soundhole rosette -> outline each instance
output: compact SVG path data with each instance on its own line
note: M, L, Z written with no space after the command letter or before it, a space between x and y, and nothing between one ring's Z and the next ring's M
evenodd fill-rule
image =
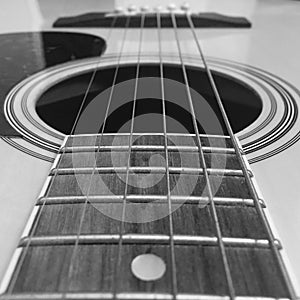
M254 122L236 133L251 164L273 156L290 147L300 139L300 128L297 103L300 99L300 94L298 90L286 81L272 74L260 69L230 61L213 58L208 58L208 62L212 71L221 74L250 87L259 95L262 103L262 111ZM66 79L93 71L97 59L93 58L57 66L38 73L23 81L13 88L6 98L4 108L5 116L12 127L22 135L24 139L3 139L13 146L32 155L52 162L63 140L65 135L47 124L36 112L36 105L38 100L47 90ZM116 63L116 57L107 57L102 59L99 68L108 68ZM187 56L190 66L197 68L203 68L197 57ZM134 57L127 57L126 64L134 63ZM174 64L174 57L166 58L166 63ZM151 63L155 59L151 58L145 63Z

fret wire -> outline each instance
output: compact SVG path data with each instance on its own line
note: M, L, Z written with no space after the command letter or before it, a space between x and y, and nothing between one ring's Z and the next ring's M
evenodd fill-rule
M225 109L214 79L203 52L202 47L196 33L193 21L192 20L190 12L186 12L185 14L189 23L189 26L192 32L199 53L203 62L205 70L207 74L210 83L219 108L221 112L226 127L236 152L239 161L241 166L248 186L250 190L251 195L254 199L255 205L257 212L263 223L270 241L271 249L276 260L282 276L287 288L290 295L292 299L296 299L297 297L290 278L289 277L287 270L280 255L278 250L275 245L274 241L275 239L271 228L267 220L263 209L260 204L260 200L257 194L257 192L247 171L247 168L241 153L240 148L237 141L232 129Z
M30 240L36 231L37 225L42 214L42 212L45 206L45 200L40 207L36 217L33 224L29 238L29 241L25 248L22 252L18 261L18 263L14 271L8 287L6 293L6 294L11 295L15 286L17 279L24 261L28 252L30 244ZM86 90L77 114L71 130L69 135L73 135L77 123L81 114L88 95L93 82L94 82L95 77L101 62L102 56L102 51L100 50L98 61L96 63L91 76ZM107 42L110 40L117 18L115 15L112 22L107 35ZM55 176L49 184L48 188L46 192L47 196L52 186L54 181ZM58 151L57 155L60 152Z
M54 176L55 174L62 175L87 174L93 173L95 171L102 174L127 173L127 167L95 167L97 168L89 167L79 167L77 168L67 168L51 169L50 175ZM201 175L205 174L203 168L181 167L169 167L169 173L172 174ZM129 173L142 174L148 173L159 174L165 174L166 171L165 167L134 167L129 167ZM217 169L207 168L208 175L216 175L231 176L244 177L242 170L230 169Z
M209 134L199 134L200 137L208 137L215 138L230 139L230 136L225 135ZM180 136L195 137L196 135L197 134L187 133L167 133L167 136ZM142 132L139 133L134 131L133 136L148 135L156 135L160 136L164 134L163 133L151 132L153 133L149 132L144 133ZM69 137L76 137L74 138L80 137L93 136L97 136L101 134L79 134L77 135L69 135ZM102 135L107 136L115 135L122 136L130 135L130 133L105 133Z
M162 56L161 33L161 18L159 10L156 15L157 19L157 26L159 53L160 74L161 90L162 103L163 119L164 143L165 158L166 162L166 168L167 190L167 195L169 219L170 244L171 260L172 279L172 283L173 299L177 299L178 290L177 285L177 276L175 255L174 238L174 234L172 212L172 206L170 188L170 172L169 168L168 147L167 129L166 110L166 105L164 83L164 76Z
M193 235L173 235L171 240L171 235L155 234L123 234L122 239L122 244L151 244L162 245L169 244L172 239L172 244L181 245L218 245L218 239L217 237ZM30 247L41 246L70 245L74 245L76 243L77 235L68 235L33 236ZM237 238L233 237L223 237L222 239L224 244L232 247L265 248L269 249L270 244L268 239ZM121 234L85 234L79 236L79 244L85 245L104 244L118 244L121 237ZM29 239L25 237L19 243L18 247L25 247ZM281 243L277 240L275 240L275 244L278 249L282 249Z
M200 138L199 133L197 126L197 122L193 105L193 101L191 96L187 74L186 69L183 58L181 47L179 40L176 19L173 11L171 11L172 24L173 24L179 56L182 68L187 95L192 116L194 129L196 134L196 138L199 149L200 159L203 166L205 178L208 190L210 204L211 213L212 213L215 224L216 231L218 239L218 243L222 258L225 273L226 277L229 294L231 300L235 300L235 292L228 262L224 244L222 239L222 235L218 218L215 205L214 203L212 191L206 166L206 164Z
M59 300L63 299L63 294L58 292L52 293L36 293L24 293L14 294L9 296L5 295L0 295L0 300L32 300L36 299L43 300ZM119 293L115 296L117 300L172 300L174 295L167 293L139 293L131 292L129 293ZM66 298L70 300L110 300L114 299L114 295L112 293L90 292L70 292L66 294ZM181 293L177 295L177 300L229 300L229 296L223 296L199 294L185 294ZM288 298L260 297L238 296L237 295L236 300L291 300Z
M47 205L74 204L81 204L85 203L86 196L64 196L58 197L54 196L54 197L43 198L38 201L36 205L41 205L45 201ZM167 202L167 196L163 195L127 195L127 200L132 203L146 203L151 202L154 204L159 204ZM235 206L239 205L242 206L247 206L251 207L255 206L253 199L241 198L234 198L218 197L214 197L214 201L216 205ZM199 204L204 205L209 204L209 197L188 196L190 197L183 196L179 196L171 195L171 202L187 204ZM90 194L89 199L92 203L107 203L111 204L116 203L123 203L123 195L105 195L91 196ZM260 203L264 208L266 206L261 200Z
M98 146L77 146L73 147L64 147L64 153L89 152L95 152L98 148ZM233 148L210 147L209 147L203 146L202 148L204 153L210 153L231 154L236 154L235 149ZM132 151L163 151L165 146L142 145L133 145L131 148ZM175 151L194 152L198 152L198 147L194 146L178 146L168 145L168 151ZM130 148L128 146L124 146L99 146L99 151L126 151Z
M125 186L124 196L122 210L122 221L120 227L120 237L118 245L117 257L117 261L115 266L114 275L114 285L113 289L114 299L116 299L117 291L120 279L120 273L119 271L121 267L122 257L122 238L124 230L124 224L126 209L127 194L128 188L129 173L131 154L131 150L133 138L134 122L135 114L135 110L137 98L138 84L140 69L140 65L142 45L143 33L145 17L145 13L142 11L141 18L140 30L139 41L138 54L136 71L135 82L133 100L132 117L130 130L129 143L128 157L127 166Z

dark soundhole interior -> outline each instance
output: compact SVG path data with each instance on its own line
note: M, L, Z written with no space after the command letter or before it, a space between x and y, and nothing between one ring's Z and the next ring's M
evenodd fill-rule
M92 72L67 79L52 87L41 96L37 103L36 110L41 119L55 129L66 134L70 133L84 97ZM239 132L257 119L262 109L262 102L257 93L251 88L242 82L220 73L213 73L215 81L229 119L234 132ZM202 117L208 115L206 109L193 95L194 107L199 132L210 134L227 134L226 129L209 81L204 70L193 67L187 67L188 78L190 87L202 96L219 121L220 126L210 124L203 126ZM132 117L136 69L136 65L125 65L118 68L116 84L132 79L127 88L125 97L130 98L130 101L117 103L116 97L112 93L111 106L105 125L104 132L130 132L130 121ZM181 93L179 101L172 101L172 92L175 93L173 87L165 83L167 126L167 131L177 133L195 133L188 99L184 84ZM98 118L96 127L87 125L75 130L75 133L90 133L101 132L106 108L108 104L108 97L96 97L102 92L109 88L112 84L115 73L115 65L97 72L84 104L85 108L93 100L99 101L99 112L92 113L91 118ZM162 117L162 101L160 97L139 97L136 103L134 132L163 132ZM159 65L155 64L145 64L140 66L139 78L153 77L158 79L151 86L160 96ZM184 83L181 65L164 65L164 77L179 83ZM142 94L143 84L138 83L137 95Z

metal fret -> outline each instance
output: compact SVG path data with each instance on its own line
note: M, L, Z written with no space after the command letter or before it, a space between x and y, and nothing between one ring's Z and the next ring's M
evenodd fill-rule
M104 293L90 292L88 293L27 293L7 295L0 296L0 300L43 300L47 299L58 300L66 299L71 300L109 300L115 298L113 293ZM120 293L115 295L117 300L172 300L174 295L166 293ZM218 296L198 294L177 294L176 296L177 300L229 300L229 296ZM258 297L238 296L237 295L236 300L289 300L289 298Z
M98 167L94 168L88 167L82 167L80 168L56 168L51 170L51 174L63 175L80 174L90 174L94 171L98 173L127 173L127 167ZM173 167L169 167L169 173L175 173L195 175L204 174L203 168ZM140 173L159 173L166 174L166 167L129 167L129 172ZM214 175L235 176L243 176L242 170L220 169L214 169L208 168L207 170L208 174Z
M59 197L52 197L40 198L37 203L38 206L45 202L45 205L66 204L76 204L84 203L87 198L86 196L63 196ZM146 203L150 202L154 204L157 203L166 203L168 197L164 195L128 195L127 198L128 202L137 203ZM237 206L237 205L255 207L254 200L250 199L236 198L214 197L214 201L216 205ZM171 199L172 203L182 203L199 205L199 204L204 206L209 204L209 200L208 197L187 196L179 196L171 195ZM95 203L123 203L123 195L100 195L96 196L91 194L88 198L90 202ZM261 202L261 206L265 207L264 202Z
M226 139L230 140L230 136L226 135L206 134L200 134L198 135L202 138L215 138ZM102 134L96 133L94 134L84 134L68 135L65 137L70 138L76 138L80 139L82 137L98 137L102 135ZM139 133L134 131L133 136L164 136L164 133L148 132L143 132ZM171 136L180 137L196 137L196 134L190 133L166 133L167 137ZM103 137L104 136L129 136L129 133L103 133Z
M120 240L121 236L120 234L91 234L78 236L76 235L50 236L35 236L31 238L30 247L39 246L68 245L74 245L78 237L78 244L118 244ZM122 244L153 244L157 245L162 244L169 244L170 240L170 235L134 234L122 234ZM199 236L177 235L172 235L174 244L179 245L207 245L214 246L218 245L218 238L216 237ZM234 237L222 237L222 240L225 246L236 247L269 248L269 241L265 239L233 238ZM29 237L24 237L20 242L19 247L26 247ZM279 241L275 239L276 248L281 249L282 248Z
M111 146L77 146L71 147L67 146L60 149L60 153L72 153L81 152L114 151L123 151L125 152L129 150L129 146L117 145ZM232 154L236 153L234 148L211 147L207 147L203 146L202 149L204 153L213 153ZM131 150L134 151L164 151L164 146L158 145L157 146L151 145L132 145ZM199 148L196 146L178 146L168 145L168 151L173 152L171 151L186 152L199 152Z

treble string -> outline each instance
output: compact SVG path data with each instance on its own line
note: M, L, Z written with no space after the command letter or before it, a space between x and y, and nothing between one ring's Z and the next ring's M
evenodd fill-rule
M200 136L197 123L197 119L195 114L193 102L190 89L186 68L184 61L180 43L179 39L176 19L172 8L171 10L171 16L178 50L186 89L187 96L189 103L190 110L192 115L193 125L196 135L196 139L199 150L200 160L203 167L203 171L207 187L210 206L211 213L213 217L215 225L216 232L218 240L218 244L221 254L229 293L231 300L235 300L235 291L233 285L232 279L224 245L223 241L219 222L214 201L213 196L212 190L207 169L203 151L201 143Z
M202 60L207 75L215 97L226 127L232 142L239 162L242 168L243 174L250 190L251 195L254 200L256 210L262 221L264 225L266 232L268 236L269 244L272 252L275 258L279 268L282 271L283 279L290 294L292 299L296 299L297 297L291 281L288 274L287 270L282 260L279 252L277 247L275 243L275 239L270 226L266 218L265 214L261 205L259 199L257 192L251 180L246 166L241 153L238 143L234 134L231 126L221 98L211 71L208 65L203 51L199 40L197 36L194 24L189 11L187 6L185 15L187 19L195 41L197 48Z
M132 110L130 131L129 142L129 148L127 161L126 172L125 187L123 200L122 211L122 219L120 227L118 248L117 255L117 261L115 266L114 275L114 287L113 291L114 295L114 299L116 300L117 298L118 287L120 279L120 272L122 260L122 249L123 243L124 227L126 212L126 206L128 189L128 185L130 170L130 164L132 148L135 113L136 104L137 98L138 87L140 71L140 66L142 45L144 24L145 20L145 13L142 9L141 16L140 33L139 38L139 42L137 62L135 81L134 91L133 98L133 105Z
M166 109L166 105L164 83L164 75L162 54L161 35L161 17L158 9L157 16L158 39L159 53L160 76L161 88L162 105L163 117L164 144L165 153L166 167L167 193L168 205L169 224L170 242L171 267L172 273L172 287L173 299L176 299L177 295L177 278L175 254L174 239L174 235L172 213L172 208L170 186L170 175L169 168L168 145L167 130Z
M35 235L41 217L44 209L46 205L47 199L48 197L58 172L55 172L48 186L42 202L35 218L34 223L31 229L28 237L23 237L27 239L26 245L23 249L21 254L16 268L11 279L10 284L6 292L9 295L11 295L13 291L20 273L22 267L25 259L29 251L32 240ZM96 62L91 76L89 80L88 85L86 89L80 106L76 115L76 117L71 129L69 136L73 135L78 121L88 97L91 87L94 81L99 68L102 61L102 49L100 49L97 62ZM109 28L106 40L107 44L109 42L118 17L119 16L115 15ZM63 156L66 152L66 147L64 147L61 156Z

